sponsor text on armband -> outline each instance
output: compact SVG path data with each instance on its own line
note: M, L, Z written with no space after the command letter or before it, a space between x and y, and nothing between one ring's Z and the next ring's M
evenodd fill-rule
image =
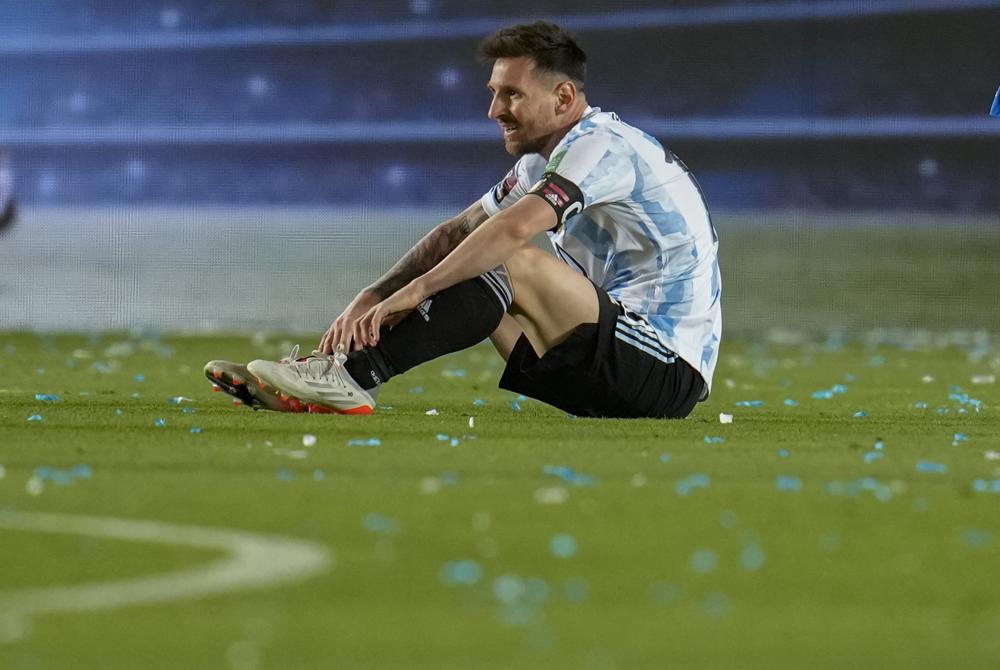
M557 216L557 224L552 230L557 230L571 218L582 211L584 204L584 197L578 186L571 181L554 172L548 172L527 192L541 197L552 206Z

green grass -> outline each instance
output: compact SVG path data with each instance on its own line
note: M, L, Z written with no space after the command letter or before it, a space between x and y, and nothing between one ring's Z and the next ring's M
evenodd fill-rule
M212 358L277 357L284 343L250 336L145 338L109 334L99 337L2 334L0 343L0 510L55 512L239 529L311 540L331 549L336 565L322 576L288 586L106 611L39 615L21 639L0 644L0 668L18 668L784 668L995 667L1000 656L1000 494L975 492L973 481L1000 479L1000 464L985 454L1000 450L1000 386L970 383L973 376L1000 374L1000 353L985 335L898 342L806 343L725 342L712 398L684 422L577 420L527 399L513 409L513 395L496 389L500 361L485 346L442 359L392 381L382 392L383 409L372 417L282 415L235 408L201 378L201 364ZM220 556L215 552L76 536L1 530L0 602L7 591L143 576L204 565ZM29 493L26 487L39 467L63 469L89 465L93 476ZM460 558L477 562L483 574L473 586L447 585L441 567ZM497 597L504 575L533 580L526 594L507 607ZM578 547L570 557L555 557L549 545L556 534L570 534ZM565 465L593 480L574 486L543 470ZM364 525L369 513L392 519L396 531L377 533ZM950 397L954 385L981 403L979 411ZM677 485L700 473L709 485L682 493ZM944 464L946 473L919 472L920 460ZM377 447L349 447L349 439L381 439ZM844 385L831 399L812 399L813 392ZM783 475L801 483L798 492L779 488ZM558 496L566 492L562 504L541 504L539 495ZM884 458L865 462L881 438ZM35 393L59 394L56 404L37 401ZM732 425L719 424L720 411L735 415ZM303 434L316 435L316 446L302 447ZM291 459L284 450L304 450L306 459ZM457 447L438 439L438 433L459 438ZM191 403L169 404L173 396L189 396Z

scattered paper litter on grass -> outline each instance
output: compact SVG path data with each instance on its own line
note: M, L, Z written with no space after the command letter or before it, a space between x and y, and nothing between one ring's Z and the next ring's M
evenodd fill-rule
M786 406L793 407L798 406L799 402L793 399L785 399L784 401L784 405Z
M596 482L596 478L591 475L580 473L567 466L559 465L546 465L542 468L544 474L555 476L572 485L577 486L593 486Z
M708 488L710 485L710 479L709 475L702 473L696 473L680 480L675 483L675 491L678 495L687 496L697 489Z
M33 475L26 483L25 489L28 494L33 497L37 497L44 491L45 485L43 481Z
M789 475L780 475L775 478L775 486L779 491L792 492L799 492L802 488L802 482L798 477Z
M192 434L200 434L203 432L203 428L199 427L193 427L188 431Z
M317 443L317 439L315 435L311 434L304 434L302 438L302 442L303 446L308 447L313 447Z
M35 393L35 399L40 402L53 403L60 401L60 396L56 394Z
M971 377L971 383L976 385L980 385L993 384L996 382L996 376L991 374L987 375L975 375Z
M689 564L692 571L701 574L706 574L714 571L718 565L718 556L712 549L700 549L692 553L689 560Z
M926 384L932 383L936 380L935 379L932 375L927 374L922 376L921 381Z
M36 413L31 415L27 418L28 423L29 422L40 422L44 421L44 417L41 415Z
M435 408L433 408L426 411L425 410L425 415L430 416L438 416L439 414L438 410Z
M564 533L560 533L553 536L550 540L549 545L549 549L552 554L559 558L570 558L576 554L578 547L577 541L570 535Z
M724 413L719 413L719 420L721 424L729 424L733 423L733 415Z
M1000 460L1000 451L989 450L989 451L984 452L984 458L987 460Z
M175 396L168 399L168 403L175 405L179 405L186 402L194 402L194 399L182 396Z
M550 487L541 487L535 490L533 497L536 503L542 505L560 505L566 503L569 498L569 493L567 489L561 486L554 486Z
M947 472L947 467L944 463L922 460L917 462L916 467L917 472L926 473L943 474Z
M376 447L381 445L381 439L373 437L372 438L362 439L351 439L347 440L347 445L354 447Z
M159 418L154 421L154 426L157 427L164 427L166 424L166 420L162 418Z
M442 582L451 586L471 586L477 583L481 580L483 573L481 566L475 560L465 559L459 559L446 562L442 567L439 573L439 577Z
M735 402L735 406L740 407L762 407L765 403L761 400L743 400Z
M704 436L704 442L708 444L720 444L725 442L725 438L721 436Z
M470 429L474 429L475 425L475 418L472 416L470 416L468 421L468 425Z

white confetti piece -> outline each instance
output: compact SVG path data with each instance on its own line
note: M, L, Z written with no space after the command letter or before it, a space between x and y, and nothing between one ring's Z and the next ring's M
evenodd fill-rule
M470 429L473 429L475 426L475 420L473 416L470 416L469 419L468 424Z
M993 450L984 452L984 456L986 460L1000 460L1000 451L994 451Z
M729 424L733 423L733 415L724 413L719 413L719 420L721 424Z
M971 378L971 383L977 385L994 384L996 381L996 376L991 374L992 375L976 375Z
M425 415L430 416L435 416L439 415L439 413L437 409L430 409L425 412Z
M45 487L44 483L40 478L33 476L26 482L26 490L29 495L35 497L39 496L43 492Z
M302 442L303 446L308 447L312 447L316 445L317 439L315 435L309 434L305 434L302 438Z
M425 477L420 480L419 487L420 493L427 495L437 494L441 487L441 482L435 477Z
M533 496L536 503L544 505L556 505L563 504L568 501L569 495L567 489L561 486L555 486L551 487L543 487L536 489Z
M928 374L929 375L924 375L921 379L923 383L932 383L935 381L934 377Z

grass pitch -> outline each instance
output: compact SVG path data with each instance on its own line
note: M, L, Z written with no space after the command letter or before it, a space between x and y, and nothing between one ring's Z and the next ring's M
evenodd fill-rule
M496 389L501 361L485 346L441 359L392 381L381 393L382 408L372 417L286 415L237 409L200 376L205 360L280 357L286 344L274 338L0 335L0 512L40 511L244 530L312 541L330 550L335 564L323 575L289 585L110 610L45 614L17 622L8 597L60 585L126 580L196 568L221 557L218 551L1 528L0 668L694 668L995 667L1000 657L1000 484L999 353L989 336L882 333L851 342L725 342L711 399L685 421L582 420Z

